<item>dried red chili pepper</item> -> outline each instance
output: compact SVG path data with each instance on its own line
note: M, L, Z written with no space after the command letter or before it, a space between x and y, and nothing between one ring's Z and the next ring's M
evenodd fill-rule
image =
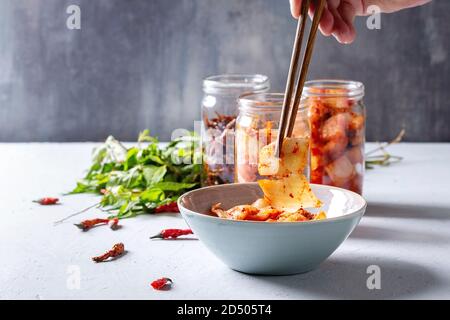
M57 198L47 197L46 197L36 200L34 200L32 201L40 204L43 205L54 205L58 203L59 199Z
M169 278L164 277L151 282L151 286L156 290L161 290L172 287L173 281Z
M170 212L179 212L179 210L178 206L176 202L171 202L173 203L170 203L158 206L159 207L155 208L155 213Z
M76 226L84 231L87 231L96 225L104 223L105 224L110 224L110 229L115 230L119 229L119 224L118 226L119 218L107 219L96 218L96 219L85 220L80 223L74 225Z
M73 224L84 231L86 231L95 226L96 225L103 223L109 223L109 219L105 219L95 218L97 219L85 220L83 221L78 224Z
M113 219L109 219L109 224L111 229L113 230L117 230L122 226L119 226L119 219L117 218L111 218Z
M217 129L222 130L226 128L229 129L234 129L236 119L236 115L226 115L215 112L217 117L213 118L204 117L204 122L206 127L209 128Z
M154 236L150 237L150 239L175 239L179 237L180 236L186 235L193 234L193 231L190 229L164 229L158 234Z
M102 262L106 260L111 257L111 258L115 258L120 256L125 252L124 245L123 243L118 243L114 245L112 249L103 254L99 256L95 257L92 258L93 261L99 263L97 262Z

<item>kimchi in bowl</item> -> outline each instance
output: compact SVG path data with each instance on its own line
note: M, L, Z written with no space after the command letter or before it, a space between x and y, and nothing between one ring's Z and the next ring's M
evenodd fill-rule
M327 219L296 222L271 222L228 220L211 214L211 206L220 202L225 209L231 208L237 205L251 203L264 195L257 183L238 183L207 187L191 191L181 196L177 202L181 213L186 222L201 241L211 252L230 268L238 271L252 274L275 275L284 275L308 272L314 269L335 251L350 234L359 222L365 211L367 205L365 200L359 195L351 191L330 186L311 184L312 190L322 202L322 206L318 208L305 208L314 213L322 210L326 212Z

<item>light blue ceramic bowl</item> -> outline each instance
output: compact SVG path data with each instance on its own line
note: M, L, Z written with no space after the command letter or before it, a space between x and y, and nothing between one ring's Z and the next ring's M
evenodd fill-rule
M257 183L244 183L240 184L230 184L201 188L187 193L179 198L178 203L182 216L196 235L209 250L228 266L235 270L251 274L280 275L303 273L314 269L337 249L342 242L348 237L360 220L366 210L366 201L359 195L353 192L339 188L312 184L311 186L315 194L324 204L320 210L326 210L328 218L323 220L304 222L275 223L227 220L210 215L209 212L212 205L221 202L223 208L227 209L236 205L249 204L261 197L262 193Z

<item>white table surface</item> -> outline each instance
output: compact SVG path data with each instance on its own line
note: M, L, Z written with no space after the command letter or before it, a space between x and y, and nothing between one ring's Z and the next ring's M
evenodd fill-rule
M364 196L369 202L368 209L359 226L337 251L315 271L303 275L276 277L251 276L230 270L204 248L200 241L150 241L149 237L164 228L187 227L181 217L174 214L150 215L124 220L122 229L114 232L104 226L83 233L72 225L82 219L105 215L99 211L91 210L61 225L54 226L52 222L97 202L98 198L90 195L60 196L64 192L69 191L90 163L90 152L95 143L72 143L68 144L0 144L0 298L7 299L258 299L417 298L421 299L450 298L450 144L401 144L390 147L390 152L404 157L402 163L366 172ZM110 263L94 264L90 258L108 249L116 242L123 242L129 252L123 257ZM365 284L369 276L366 272L368 265L379 265L381 272L381 290L369 290ZM150 281L166 275L175 281L171 291L155 291L149 285ZM59 196L63 204L56 206L40 206L30 201L43 196ZM76 288L76 275L79 269L80 287Z

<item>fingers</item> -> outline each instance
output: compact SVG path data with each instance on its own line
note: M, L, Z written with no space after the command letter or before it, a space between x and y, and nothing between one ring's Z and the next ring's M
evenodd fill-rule
M355 7L345 0L327 0L325 6L319 25L319 29L324 36L328 36L332 35L336 38L338 42L346 44L353 42L356 36L356 32L353 23L355 17L357 13ZM296 18L300 17L301 8L303 0L290 0L291 15ZM315 10L315 2L313 1L309 9L309 17L313 18Z
M400 10L414 7L423 5L428 3L432 1L433 0L391 0L387 1L371 0L366 0L365 5L367 8L371 5L378 5L381 9L382 12L386 13L390 13L395 12Z
M364 12L363 3L367 6L374 3L380 3L376 0L366 0L366 2L360 2L345 0L327 0L319 26L321 33L326 36L332 35L341 43L348 44L353 42L356 36L356 32L353 23L354 19L357 14L362 15ZM411 7L423 5L432 1L430 0L400 0L395 1L382 1L383 6L382 11L385 12L392 12ZM290 5L291 13L294 18L298 18L300 16L301 8L303 0L290 0ZM309 10L309 14L311 18L314 14L314 1Z
M330 11L328 10L328 6L326 2L325 5L320 22L319 27L319 29L324 36L329 36L332 34L333 30L334 22L334 18ZM312 20L316 9L315 6L314 2L310 5L309 15Z
M323 35L327 36L332 35L339 43L348 44L353 42L356 36L356 32L353 23L356 13L354 6L346 1L338 0L328 0L321 19L320 25L320 29ZM313 15L314 8L311 9L310 15Z
M349 43L353 42L356 36L356 32L353 24L356 14L355 7L351 5L346 1L342 1L340 5L337 9L337 11L343 24L340 25L341 29L336 29L336 37L340 43Z
M304 0L289 0L291 13L294 18L298 19L301 13L301 10L304 2L307 2ZM314 6L312 5L314 4L310 4L310 7Z
M319 28L322 33L326 36L327 36L331 35L332 31L333 23L333 17L329 11L325 8L320 22ZM303 0L290 0L290 4L291 12L294 18L298 19L301 13L302 4ZM312 20L314 14L315 8L314 2L312 2L309 9L309 15Z
M297 19L300 15L301 7L301 1L303 0L289 0L290 2L290 8L292 16Z
M334 22L334 18L330 11L329 10L325 8L323 12L319 27L319 29L324 36L329 36L332 34L333 30Z

